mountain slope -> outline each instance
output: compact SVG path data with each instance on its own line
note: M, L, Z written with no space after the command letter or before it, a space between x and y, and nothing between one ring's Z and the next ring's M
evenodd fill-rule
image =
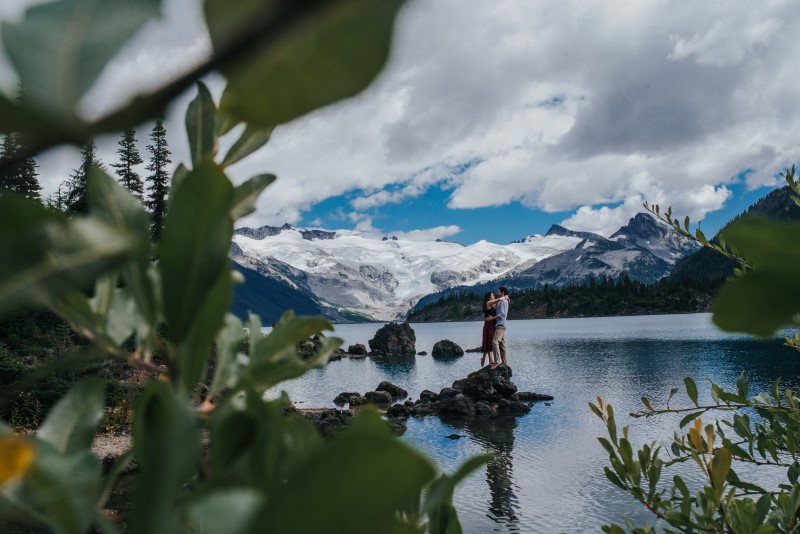
M732 275L737 263L710 249L703 247L695 253L687 256L677 262L669 276L668 281L678 282L686 280L723 280ZM792 192L788 185L774 190L759 200L725 226L722 231L730 224L741 217L754 214L780 221L800 220L800 208L791 200Z

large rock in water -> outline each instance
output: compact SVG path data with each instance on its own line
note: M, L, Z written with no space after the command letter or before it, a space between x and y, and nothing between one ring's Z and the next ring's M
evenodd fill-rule
M453 387L460 390L463 394L476 401L481 401L497 402L503 399L511 399L514 394L517 393L517 386L511 381L512 371L510 367L503 365L493 370L488 367L485 367L475 372L471 373L464 379L454 382Z
M408 410L396 409L386 414L390 418L402 418L409 414L415 417L423 417L435 413L443 417L447 416L470 417L476 415L490 417L495 417L503 414L517 416L529 413L534 402L542 400L552 400L552 396L529 392L518 392L515 384L511 381L512 371L510 367L502 365L494 369L488 366L469 374L466 378L453 382L452 387L443 387L439 394L426 390L420 393L420 399L416 402L407 401L404 405Z
M459 345L452 341L446 339L437 342L432 349L432 356L435 358L446 358L459 357L464 355L464 350Z
M416 350L415 346L416 340L415 333L411 327L406 321L402 323L388 323L377 331L374 338L368 341L372 355L393 356L416 356Z

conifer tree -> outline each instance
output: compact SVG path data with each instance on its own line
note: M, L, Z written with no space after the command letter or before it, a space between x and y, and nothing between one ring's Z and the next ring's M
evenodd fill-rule
M120 177L119 182L137 198L142 199L143 195L143 184L140 176L134 169L136 166L142 164L143 160L136 145L137 140L135 136L135 130L131 128L123 132L118 143L120 148L116 151L120 158L120 163L111 164L116 170L116 174Z
M158 241L163 223L166 207L169 183L169 177L166 166L171 162L166 137L166 131L161 120L157 120L150 134L151 144L147 145L147 149L151 156L149 163L146 168L151 174L147 177L148 185L147 189L149 194L146 203L152 217L152 233L154 241Z
M81 154L81 165L76 169L74 169L68 181L68 190L66 202L67 211L71 213L88 213L88 202L86 194L87 188L87 178L92 168L96 168L104 171L105 167L96 154L96 146L93 140L89 140L83 147Z
M7 190L36 200L41 200L41 187L38 181L37 164L33 157L27 157L13 163L26 149L24 138L18 134L10 133L4 137L0 150L0 196Z

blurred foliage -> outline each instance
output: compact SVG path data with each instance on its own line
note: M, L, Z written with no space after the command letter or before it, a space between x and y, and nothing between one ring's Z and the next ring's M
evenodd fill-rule
M33 153L62 142L82 143L101 132L122 131L161 114L168 103L195 81L199 89L186 114L192 167L179 166L172 177L163 230L156 246L149 237L150 218L140 202L101 169L90 169L86 186L88 212L69 217L26 198L0 197L0 314L24 305L47 309L62 318L88 343L82 351L58 365L104 361L118 362L159 378L141 382L140 391L113 392L122 413L109 418L104 380L94 377L77 382L44 415L38 434L16 437L6 423L0 422L0 524L31 524L57 533L118 532L104 509L112 487L131 456L104 470L90 448L97 429L132 420L133 454L140 466L126 525L130 533L239 532L462 532L451 501L455 484L488 460L485 455L468 461L452 476L438 475L430 460L395 437L375 411L361 410L349 429L326 441L304 417L284 413L288 399L264 400L263 391L324 364L342 340L326 336L312 357L303 360L296 352L297 343L332 327L326 320L285 313L267 337L261 334L261 321L252 315L246 324L228 313L235 277L228 258L234 220L253 211L257 197L275 178L262 174L234 187L224 169L267 143L273 127L326 104L358 93L376 76L386 58L394 17L401 3L395 0L330 0L222 2L207 0L204 4L214 49L213 57L184 75L90 123L80 117L75 107L113 56L143 25L160 13L160 0L131 3L124 0L59 0L30 8L19 22L2 24L2 41L23 85L31 89L19 103L0 96L0 131L26 134ZM198 77L219 68L230 82L219 106ZM244 125L226 155L216 155L219 139L240 124ZM203 396L196 396L198 382L211 385ZM210 435L210 449L204 449L202 435ZM215 366L207 365L214 347Z
M670 408L670 402L679 389L672 389L665 407L655 408L647 397L642 397L643 410L629 415L648 418L668 413L684 415L679 424L681 429L668 444L650 443L634 451L627 425L619 432L613 407L600 398L589 406L606 426L608 437L598 438L609 455L610 467L604 468L607 478L653 512L666 532L787 533L800 531L800 397L790 388L782 388L780 378L775 380L770 391L751 395L746 375L741 373L734 391L729 391L711 382L711 403L699 403L697 384L688 376L683 382L690 406ZM781 222L750 215L738 219L723 231L718 242L709 242L698 229L694 235L689 231L690 221L686 218L682 227L672 216L671 209L662 214L656 205L650 210L685 235L739 263L734 276L722 286L712 308L714 322L723 330L766 337L774 335L780 327L800 327L800 283L795 270L800 258L800 227L797 222ZM656 531L650 526L637 527L627 520L624 526L614 524L603 527L604 532L615 534L624 532L647 533ZM800 186L793 166L782 175L793 192L792 201L800 206ZM701 474L702 485L690 484L685 469L675 469L684 463L695 465ZM787 345L800 350L800 336L786 338ZM746 479L740 466L749 466L767 473L756 475L750 468ZM683 473L673 475L666 483L661 475L669 469ZM767 487L762 480L774 480Z

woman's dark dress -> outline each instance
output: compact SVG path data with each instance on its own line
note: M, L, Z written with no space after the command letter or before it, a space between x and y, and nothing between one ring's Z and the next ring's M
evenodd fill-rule
M484 319L482 342L482 353L492 353L492 344L495 327L495 321L485 321ZM484 318L488 317L492 317L496 315L496 310L493 308L489 308L488 310L484 309Z

